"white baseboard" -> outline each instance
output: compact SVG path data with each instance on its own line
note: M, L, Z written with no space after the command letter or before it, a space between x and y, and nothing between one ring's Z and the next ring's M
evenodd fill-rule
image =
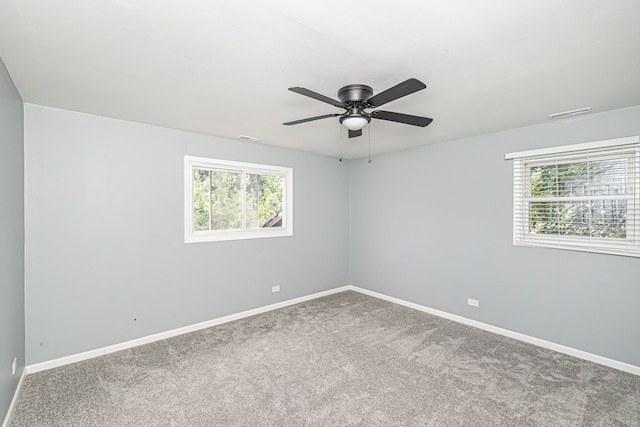
M21 390L27 371L26 366L22 372L9 407L7 413L1 427L8 427L11 421Z
M259 314L340 292L351 290L427 313L535 345L640 376L640 367L544 340L449 313L355 286L349 285L317 293L222 317L140 338L109 346L30 365L25 368L23 373L33 373L81 361L119 351L165 339ZM18 390L22 383L21 379Z
M88 351L67 356L39 363L28 365L25 369L29 374L54 368L108 354L180 335L214 326L252 316L307 301L340 292L348 290L349 286L345 286L281 302L210 320L163 332L128 341Z
M640 366L633 365L587 352L570 347L555 343L530 336L477 321L453 314L417 304L376 292L350 285L347 289L359 292L374 297L444 318L501 335L548 349L606 366L640 376Z

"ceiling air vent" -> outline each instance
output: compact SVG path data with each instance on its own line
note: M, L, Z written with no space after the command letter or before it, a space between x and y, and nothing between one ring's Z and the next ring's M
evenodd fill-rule
M591 107L584 107L586 108L582 108L564 112L556 113L548 115L549 119L556 119L568 117L583 114L590 113L591 111Z
M249 141L254 142L259 142L262 140L254 137L244 135L240 135L236 137L237 139Z

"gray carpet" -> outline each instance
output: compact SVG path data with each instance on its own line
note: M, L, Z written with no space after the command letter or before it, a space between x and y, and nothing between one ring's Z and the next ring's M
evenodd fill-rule
M354 292L343 292L193 333L27 376L11 426L345 426L349 425L382 426L640 426L640 381L639 377L436 317Z

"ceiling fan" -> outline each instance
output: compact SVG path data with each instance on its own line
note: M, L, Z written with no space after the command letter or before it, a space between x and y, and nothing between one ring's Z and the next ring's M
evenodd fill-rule
M343 87L338 92L339 101L317 93L302 87L291 87L289 90L346 110L344 113L334 113L283 123L288 126L326 118L340 116L339 122L349 130L349 138L362 136L362 129L370 122L372 118L423 127L429 125L434 119L387 111L376 110L369 113L363 110L379 107L389 102L426 88L425 84L413 77L403 82L373 96L372 88L363 84L354 84Z

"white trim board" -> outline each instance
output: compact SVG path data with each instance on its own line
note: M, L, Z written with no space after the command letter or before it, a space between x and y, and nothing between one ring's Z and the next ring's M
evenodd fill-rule
M444 318L514 339L572 356L640 376L640 366L633 365L566 346L498 327L460 316L421 305L351 285L349 289L374 297Z
M113 345L35 364L26 366L23 373L29 374L77 362L180 335L266 312L348 290L354 291L377 298L484 330L548 349L640 376L640 367L537 338L456 315L355 286L349 285L317 293L214 319Z
M516 158L530 157L537 156L570 152L574 151L595 149L621 145L636 144L640 142L640 136L633 136L629 137L606 140L575 144L555 147L544 148L517 152L509 153L505 154L505 160L510 160Z
M22 371L20 378L17 385L6 415L1 427L8 427L11 421L15 410L16 404L20 395L21 391L27 371L26 366Z
M163 332L132 340L96 349L51 360L30 365L28 365L25 369L29 374L46 370L89 359L161 340L192 332L233 321L304 302L329 295L349 290L349 286L344 286L277 303L213 319L199 323Z

